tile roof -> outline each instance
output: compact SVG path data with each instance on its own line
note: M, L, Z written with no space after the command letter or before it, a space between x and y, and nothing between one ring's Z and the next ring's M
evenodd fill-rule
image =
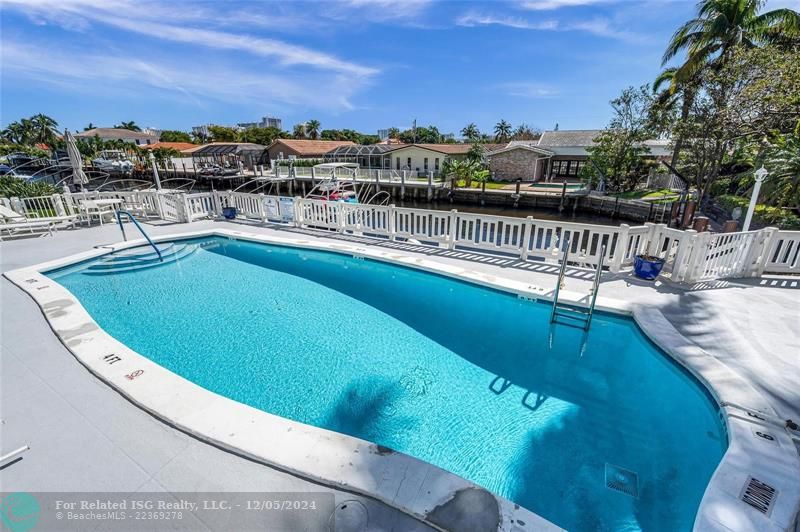
M192 150L200 146L191 143L183 142L159 142L151 144L142 146L142 148L147 149L160 149L158 148L173 149L182 152L186 150Z
M539 140L537 146L544 147L588 147L594 145L593 139L597 137L603 130L560 130L558 131L545 131Z
M89 130L77 133L73 136L80 138L84 138L98 136L102 138L113 139L125 139L129 138L138 139L159 139L156 135L126 129L116 128L94 128Z
M317 155L326 153L341 146L350 145L356 145L351 141L316 140L296 139L276 139L268 148L272 148L275 144L280 143L295 151L301 155Z
M449 144L445 143L439 144L419 144L410 144L393 146L393 151L415 146L417 147L434 151L448 155L460 155L467 154L473 146L467 143L459 144L453 143ZM505 144L483 144L484 149L488 152L505 147Z

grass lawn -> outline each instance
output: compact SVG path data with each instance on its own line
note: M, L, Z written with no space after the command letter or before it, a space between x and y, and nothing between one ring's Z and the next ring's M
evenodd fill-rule
M664 196L678 196L679 194L668 189L660 189L656 190L636 190L612 195L624 199L653 199L660 198Z
M501 189L510 184L506 182L494 182L488 181L486 184L486 189ZM481 182L473 181L470 188L481 189ZM457 186L462 188L466 187L464 179L457 181Z

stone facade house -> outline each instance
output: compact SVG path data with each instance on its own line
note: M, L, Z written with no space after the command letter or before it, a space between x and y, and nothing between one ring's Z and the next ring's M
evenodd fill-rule
M587 149L594 145L594 140L602 130L564 130L560 131L545 131L537 141L512 141L503 148L486 153L493 179L500 181L514 181L518 179L525 181L561 181L577 180L583 166L588 164L589 154ZM650 148L649 157L660 158L670 157L667 140L649 140L644 143Z

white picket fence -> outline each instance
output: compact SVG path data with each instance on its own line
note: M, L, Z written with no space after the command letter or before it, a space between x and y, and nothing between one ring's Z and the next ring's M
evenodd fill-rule
M2 204L29 218L81 214L80 201L102 199L120 199L119 207L147 217L155 217L178 223L188 223L201 219L219 217L225 208L235 208L237 217L264 222L284 223L299 227L319 228L354 235L380 238L448 248L471 249L529 260L559 262L569 245L571 263L592 268L598 264L604 249L603 262L610 271L617 272L632 265L637 255L646 254L665 259L663 274L676 282L693 283L722 278L758 277L764 274L800 274L800 231L779 231L775 228L733 233L700 233L669 228L663 224L608 226L471 213L406 208L402 207L336 202L233 192L178 193L148 190L69 193L30 198L2 198Z

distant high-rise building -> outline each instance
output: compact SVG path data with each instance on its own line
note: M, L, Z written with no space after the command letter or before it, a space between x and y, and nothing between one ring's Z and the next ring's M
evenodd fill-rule
M379 129L377 130L377 134L381 141L387 140L389 138L389 134L390 128L386 128L388 129Z
M272 117L264 117L258 122L246 122L237 124L238 128L247 129L258 127L265 128L269 127L278 129L282 129L282 121L280 118Z

